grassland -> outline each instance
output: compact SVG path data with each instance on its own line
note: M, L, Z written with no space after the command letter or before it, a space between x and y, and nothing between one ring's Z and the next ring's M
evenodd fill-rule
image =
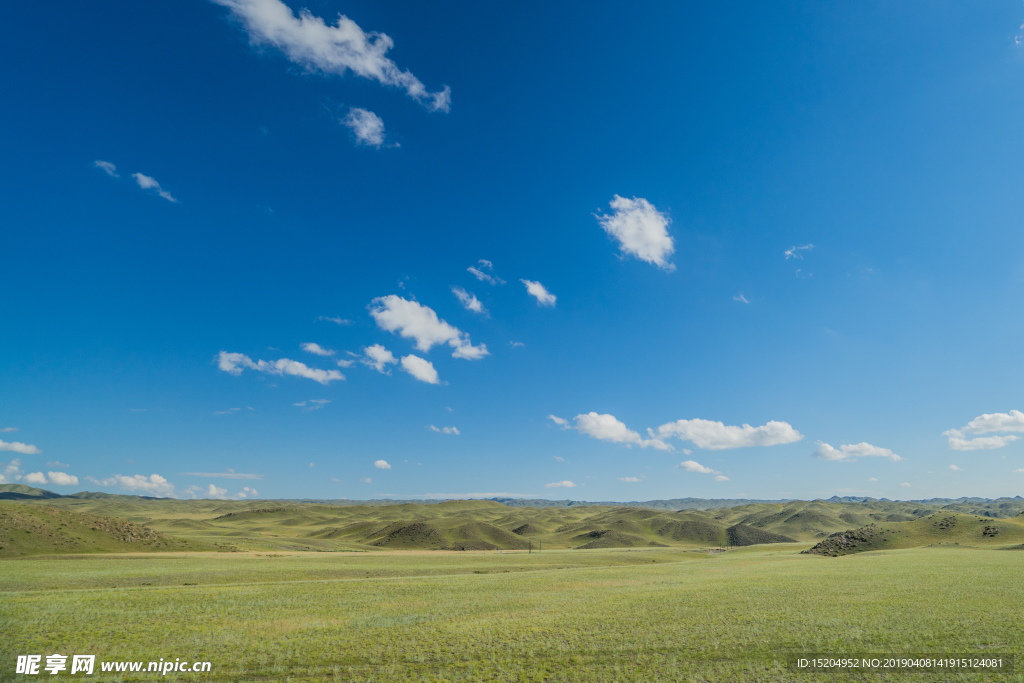
M1016 580L1024 563L1022 552L944 547L872 552L837 558L799 554L805 543L739 548L718 555L679 548L565 550L528 554L523 552L213 553L40 557L0 560L0 679L10 680L16 653L95 653L102 659L149 660L178 657L214 662L211 675L177 674L177 680L258 681L714 681L955 680L1022 681L1022 675L798 675L784 666L788 652L948 653L1024 653L1024 630L1020 618L1024 584ZM127 674L101 680L134 680Z
M495 501L457 501L435 504L407 504L372 506L349 506L273 501L174 500L88 494L84 497L0 499L0 511L15 509L45 509L122 519L191 544L191 548L267 551L373 551L383 549L515 550L533 548L710 547L794 541L816 543L832 534L876 525L900 541L882 545L866 545L858 549L899 548L945 542L995 546L1024 542L1024 518L1009 515L1016 512L1016 503L971 504L972 515L960 511L962 506L944 506L905 502L831 503L823 501L797 501L773 504L759 503L730 508L669 511L633 507L585 506L532 508L508 507ZM0 556L58 552L42 535L36 551L29 542L0 548ZM937 515L962 520L955 529L939 528L934 533L924 519Z

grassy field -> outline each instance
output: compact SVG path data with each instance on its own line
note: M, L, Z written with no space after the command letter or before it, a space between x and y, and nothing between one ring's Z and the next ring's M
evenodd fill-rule
M319 553L199 553L45 557L0 560L0 680L25 678L13 675L15 655L26 653L96 653L101 659L150 660L179 657L214 662L211 674L171 674L179 680L259 681L723 681L946 680L1023 681L1022 674L798 674L784 667L789 652L953 653L1024 653L1024 583L1017 580L1024 565L1024 552L944 547L878 551L836 558L799 554L808 544L757 546L716 555L680 548L568 550L529 554L518 552ZM93 680L153 680L154 674L108 676Z
M958 507L887 501L864 503L832 503L816 501L745 505L733 508L669 511L617 506L582 506L554 508L513 508L494 501L454 501L435 504L408 504L373 506L349 506L290 502L144 499L131 496L107 496L95 498L66 498L12 501L0 499L0 517L20 510L37 518L29 534L39 541L35 546L24 530L8 534L0 518L0 556L60 552L90 552L102 545L98 537L88 542L54 544L67 529L70 515L115 517L190 544L191 549L278 551L317 551L401 549L508 550L535 548L690 547L745 545L793 541L816 543L835 533L874 525L886 531L859 549L901 548L947 542L976 545L1004 545L1024 542L1024 516L1003 516L1017 511L996 506L978 507L978 514L964 514ZM89 532L94 523L76 525ZM131 550L110 544L112 550Z

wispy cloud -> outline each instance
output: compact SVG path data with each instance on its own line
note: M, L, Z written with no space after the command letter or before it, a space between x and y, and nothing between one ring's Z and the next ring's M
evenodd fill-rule
M798 246L795 245L784 251L785 260L789 260L790 258L803 259L803 253L801 252L813 250L814 245L809 243L809 244Z
M153 474L148 477L141 475L126 476L118 474L109 478L100 480L92 477L86 477L87 480L95 484L106 487L115 487L135 493L139 492L160 497L172 497L175 492L174 486L159 474Z
M485 345L473 346L468 335L438 317L434 310L415 301L407 300L396 295L375 298L370 304L370 313L381 329L398 334L402 337L415 340L417 349L427 352L436 344L446 344L455 349L452 357L472 360L479 359L489 354Z
M343 326L352 324L351 320L346 319L336 316L333 317L329 316L320 316L316 319L319 321L328 321Z
M522 279L520 281L524 284L529 295L535 297L539 306L555 306L556 302L556 296L552 294L538 281L533 281Z
M628 199L615 195L610 204L613 211L610 215L596 215L598 222L608 235L617 240L623 253L631 255L670 272L676 268L668 259L674 251L674 240L668 233L669 218L644 198Z
M511 347L511 348L515 349L516 348L523 347L526 345L522 342L516 341L510 341L509 343Z
M688 460L680 463L680 468L686 471L707 474L717 474L717 472L711 468L705 466L693 460Z
M505 281L497 277L493 273L493 263L485 259L480 259L476 265L468 267L467 271L474 275L479 281L486 282L493 285L505 284Z
M228 470L224 472L184 472L180 475L189 476L193 476L207 478L219 478L249 480L259 480L264 478L264 475L251 473L237 473L232 470Z
M97 160L93 162L93 166L104 171L108 175L115 178L119 177L116 171L116 167L113 163L101 160Z
M295 406L304 408L304 413L321 409L332 401L325 399L315 399L292 404Z
M431 110L448 112L450 105L450 90L447 86L439 92L429 92L420 80L408 71L401 70L386 54L393 46L393 40L385 34L376 32L364 32L355 22L341 14L333 27L303 8L296 17L289 7L279 0L213 0L218 4L227 7L246 29L252 44L270 45L282 51L289 60L311 71L342 75L350 70L358 76L403 89L410 96Z
M637 483L641 481L641 479L637 477L627 476L629 477L619 477L618 480L623 482L632 483Z
M383 120L373 112L360 108L350 108L348 115L340 122L351 130L356 140L356 144L379 148L384 144L385 136L385 130Z
M818 442L818 449L814 452L813 457L823 460L832 461L852 461L859 457L883 457L895 462L904 459L889 449L874 446L865 442L854 444L844 444L837 449L826 443Z
M169 192L165 191L155 179L141 173L133 173L132 176L136 181L140 188L145 189L152 189L156 190L157 194L168 201L176 204L178 200L173 197Z
M0 433L4 433L15 432L19 431L18 428L14 427L5 427L7 428L0 429Z
M301 348L306 352L320 356L333 356L336 352L332 350L322 347L316 343L302 343Z
M571 429L571 425L567 419L556 416L552 414L550 414L546 417L553 422L558 425L563 429Z
M8 451L26 455L33 455L40 454L43 452L34 445L20 442L6 442L0 439L0 451Z
M455 426L439 428L433 425L429 425L428 428L432 431L440 433L449 434L459 435L461 433Z
M742 292L739 293L739 294L733 297L733 300L736 301L741 302L745 304L749 304L750 302L746 298Z
M720 422L698 419L684 419L662 425L657 430L658 437L664 439L675 437L685 441L690 441L700 448L707 450L719 450L746 447L780 445L799 441L805 437L786 422L770 421L764 425L755 427L745 424L741 426L727 426Z
M956 465L952 464L948 466L948 469L954 471L962 471L962 469Z
M255 362L246 355L239 353L230 353L221 351L218 358L218 365L219 369L230 374L237 376L246 368L273 375L289 375L311 379L325 385L332 381L346 379L343 374L335 370L324 370L311 368L300 362L285 358L274 361L268 361L260 360Z
M440 384L439 376L432 363L420 357L410 354L401 358L401 366L403 370L411 375L418 380L431 384Z
M465 309L485 316L489 313L484 306L474 294L468 292L460 287L454 286L450 289L458 299Z
M568 480L561 481L545 484L545 488L573 488L577 486L576 484Z

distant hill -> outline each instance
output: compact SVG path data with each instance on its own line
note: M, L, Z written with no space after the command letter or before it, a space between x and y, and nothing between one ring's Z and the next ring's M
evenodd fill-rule
M182 540L126 520L40 506L22 504L8 500L0 503L0 557L11 557L24 555L199 550L213 550L209 544Z
M866 551L940 545L956 545L965 547L983 545L1002 545L1024 541L1024 526L1019 518L1008 520L997 520L983 516L942 511L911 521L886 524L874 524L833 534L804 552L834 557Z
M32 487L22 484L4 484L0 486L0 500L46 499L57 498L61 498L61 495L47 490Z

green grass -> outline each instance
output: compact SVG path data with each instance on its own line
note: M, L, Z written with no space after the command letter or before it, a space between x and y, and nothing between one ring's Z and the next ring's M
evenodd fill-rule
M727 545L732 541L763 543L791 539L814 543L833 533L873 524L900 531L906 539L921 539L920 545L945 542L995 546L1024 541L1024 517L993 518L958 513L942 507L903 502L841 503L803 501L781 504L759 504L705 511L685 510L673 512L632 507L576 506L569 508L512 508L493 501L457 501L426 505L348 506L271 501L160 500L121 496L0 501L0 510L50 508L126 519L201 547L250 550L315 551L401 549L457 549L461 550L516 549L544 545L547 549L668 546L701 547ZM963 533L964 526L924 533L922 520L933 515L973 520L970 533ZM0 555L33 552L27 548L0 550ZM1001 529L995 537L983 534L985 525ZM36 552L57 552L41 541ZM907 547L913 543L896 543L884 547Z
M1024 552L942 547L872 552L831 559L799 554L807 545L756 546L715 556L679 548L549 551L542 553L392 553L203 554L27 558L0 562L0 679L10 679L16 653L96 653L101 658L149 660L170 656L213 661L213 673L193 680L242 681L663 681L1024 680L1022 675L868 675L795 674L782 664L788 652L957 653L1024 653L1023 583L1017 580L1024 562Z

